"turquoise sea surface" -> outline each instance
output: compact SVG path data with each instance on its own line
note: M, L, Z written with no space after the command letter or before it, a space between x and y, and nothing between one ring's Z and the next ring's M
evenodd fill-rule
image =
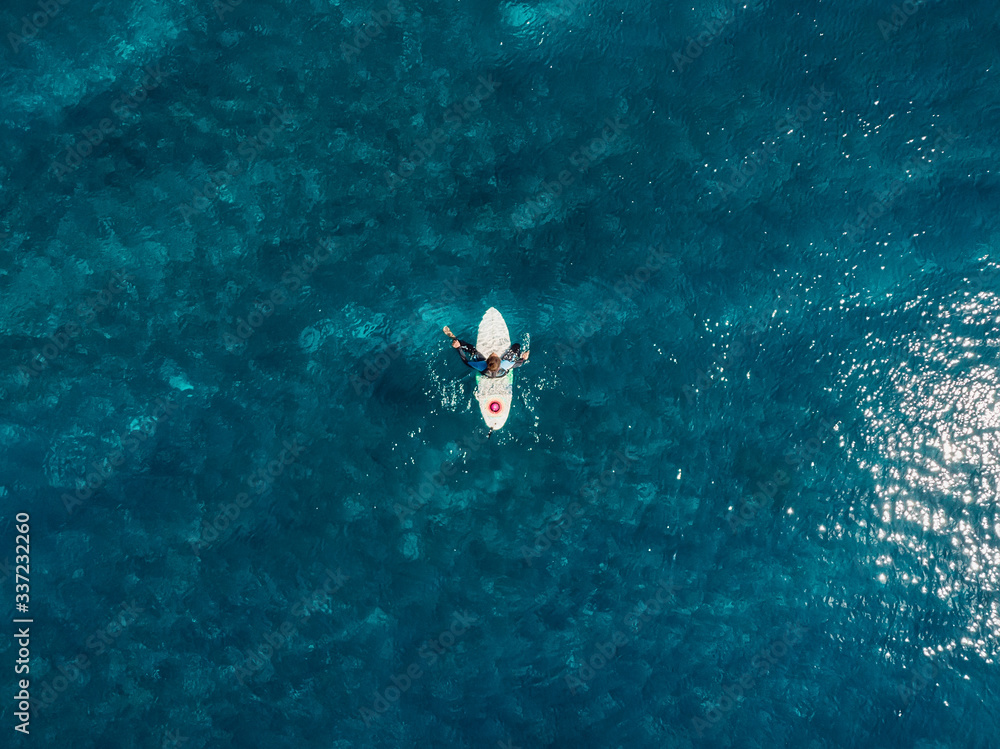
M668 2L421 0L11 0L0 9L0 594L3 746L144 749L470 747L987 749L1000 746L1000 399L1000 181L1000 6L987 0ZM510 419L489 439L474 396L475 376L450 347L443 325L468 342L492 305L532 356L517 372Z

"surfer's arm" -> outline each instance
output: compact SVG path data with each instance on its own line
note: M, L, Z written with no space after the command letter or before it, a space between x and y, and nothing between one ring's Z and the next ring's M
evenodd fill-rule
M469 366L481 372L485 370L486 364L485 358L473 345L455 338L454 341L460 344L456 347L463 361Z
M509 371L520 366L526 362L528 358L528 351L521 355L520 352L520 344L513 344L502 357L502 361L510 366L504 366L505 371Z
M452 341L452 347L457 349L464 363L476 370L480 372L485 372L486 368L486 360L478 350L471 344L460 340L453 334L448 326L444 326L443 331Z

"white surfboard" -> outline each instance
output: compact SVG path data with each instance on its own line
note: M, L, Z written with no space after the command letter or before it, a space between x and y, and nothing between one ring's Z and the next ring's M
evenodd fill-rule
M509 415L512 401L513 370L505 376L498 378L491 378L481 375L477 375L476 397L479 403L484 420L492 431L503 427ZM511 344L508 328L500 312L492 307L487 310L479 326L476 348L483 356L488 357L493 353L502 357Z

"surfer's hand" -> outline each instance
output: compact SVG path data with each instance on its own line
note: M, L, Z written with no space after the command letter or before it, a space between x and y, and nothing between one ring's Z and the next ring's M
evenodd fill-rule
M530 351L525 351L521 356L522 361L527 361L529 357Z
M456 349L460 348L461 344L460 343L456 338L452 342L452 347Z
M455 337L450 330L449 326L444 326L443 331L447 336L454 339Z

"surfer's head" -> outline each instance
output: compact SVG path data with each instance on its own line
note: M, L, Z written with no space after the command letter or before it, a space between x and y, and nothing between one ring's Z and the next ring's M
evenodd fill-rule
M496 372L500 367L501 358L495 353L490 355L487 359L487 370L491 372Z

